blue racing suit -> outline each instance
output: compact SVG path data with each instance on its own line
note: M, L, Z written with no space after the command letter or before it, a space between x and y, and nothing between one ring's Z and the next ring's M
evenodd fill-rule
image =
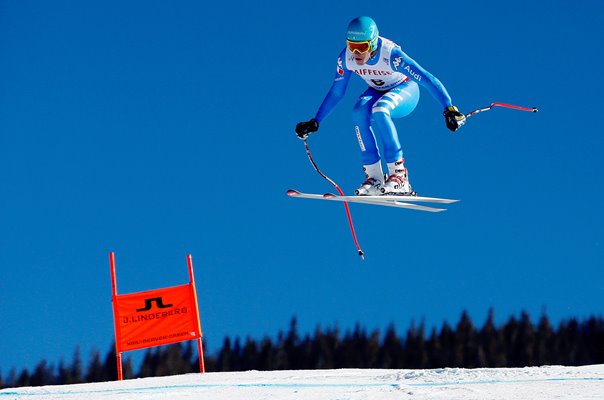
M399 118L409 115L416 107L420 94L418 84L427 89L441 105L443 109L452 105L451 98L442 83L401 50L397 44L383 37L379 37L377 51L364 65L356 65L351 51L347 48L340 53L337 63L337 70L334 82L316 114L315 118L319 123L326 118L344 96L352 73L356 74L368 84L369 88L361 94L353 110L354 127L362 153L363 165L371 165L381 160L375 134L379 135L383 144L384 158L388 164L402 159L402 150L395 125L391 118Z

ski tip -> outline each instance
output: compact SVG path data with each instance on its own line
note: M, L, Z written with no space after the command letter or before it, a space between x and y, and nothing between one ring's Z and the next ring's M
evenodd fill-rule
M287 190L287 195L291 197L300 195L301 193L299 191L291 189Z

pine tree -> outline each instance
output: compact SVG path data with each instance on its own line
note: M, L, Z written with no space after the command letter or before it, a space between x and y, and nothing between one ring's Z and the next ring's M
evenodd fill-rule
M313 357L313 344L309 334L308 334L300 341L299 348L300 356L302 359L300 362L301 368L306 370L311 369L318 369L318 367L315 363L316 360Z
M287 361L288 369L293 369L297 370L302 368L304 364L303 355L300 350L300 339L298 333L297 324L297 320L294 316L290 322L290 327L286 337L283 344L285 353L287 354Z
M254 369L263 370L273 370L275 369L274 365L275 351L271 338L265 337L262 341L260 345L259 356L258 355L259 362L258 367Z
M13 387L17 386L17 373L15 368L12 368L9 373L6 379L5 384L6 387Z
M104 360L103 366L104 376L104 381L114 381L118 379L117 366L117 362L115 344L112 344ZM130 357L126 357L126 358L122 360L122 371L123 379L132 379L136 377L134 370L132 359ZM146 367L141 366L141 370ZM147 376L154 376L152 375L144 375ZM153 373L149 371L148 373Z
M74 353L73 359L70 370L70 374L71 383L82 383L84 382L83 378L82 365L80 348L78 345Z
M506 367L523 367L519 361L515 358L517 353L515 350L517 346L518 337L519 329L519 324L516 318L513 315L508 322L501 328L502 332L502 343L504 350L505 348L507 362Z
M544 312L540 318L535 336L534 355L534 361L535 365L547 365L558 364L557 358L555 352L555 340L556 334L547 316Z
M535 365L534 354L534 348L536 339L533 325L528 314L524 310L521 314L517 341L515 345L516 347L514 350L515 354L514 358L516 359L519 366L531 366Z
M159 361L156 376L165 376L189 373L193 372L191 365L191 361L184 358L184 350L181 344L177 343L178 344L172 344L159 349Z
M30 373L26 370L28 369L24 369L19 376L16 382L16 386L18 387L31 386L30 375Z
M584 352L580 361L580 365L599 364L604 363L604 320L592 317L583 324L581 342L585 344Z
M233 350L231 348L231 343L230 338L226 337L224 340L223 345L219 353L217 360L217 371L234 371L235 366Z
M425 327L423 321L419 328L416 327L415 322L412 322L411 326L408 331L405 341L404 362L405 368L425 368L428 363L428 358L425 345Z
M29 386L44 386L54 384L55 379L54 372L54 368L48 364L46 360L41 360L36 366L33 373L29 377Z
M557 350L560 355L560 360L563 365L573 366L578 365L579 343L580 332L579 331L579 324L577 320L573 318L568 321L561 322L558 333L557 344Z
M289 354L287 353L285 336L283 332L279 332L278 336L277 341L274 358L274 370L285 370L289 369Z
M132 360L129 356L123 363L122 370L124 379L131 379L135 377L133 365ZM117 380L117 374L115 379L109 377L108 380Z
M502 348L502 341L500 332L495 325L494 318L494 310L491 308L488 313L488 318L479 334L480 357L478 366L494 368L503 367L506 365L506 355Z
M455 350L455 332L451 328L449 324L445 321L442 327L438 338L442 348L443 352L440 358L443 363L440 367L450 367L455 366L456 361Z
M432 328L431 333L427 342L426 345L428 360L428 364L431 369L444 367L446 365L444 351L438 334L436 328ZM401 366L396 368L402 368Z
M193 372L198 371L199 368L194 365L193 362L194 356L193 345L193 341L189 340L183 344L182 343L180 344L184 347L182 351L182 358L185 362L189 364L188 371Z
M153 349L147 349L144 356L143 361L140 368L139 376L140 378L145 377L150 377L157 376L157 371L159 364L160 359L159 348Z
M404 351L402 342L397 333L394 324L390 324L387 329L379 353L378 360L379 368L394 369L404 368Z
M381 348L380 339L380 334L379 330L374 330L369 337L364 347L365 348L364 355L364 363L366 366L366 368L378 368L378 363L380 356L380 346Z
M70 368L66 366L64 360L60 360L58 368L57 373L56 385L61 385L70 384L72 379L71 376L71 372Z
M328 362L333 366L328 368L336 368L338 361L337 361L339 352L342 347L342 341L340 337L340 330L338 326L333 327L335 328L328 328L324 336L324 345L328 350L328 354L327 358Z
M368 340L366 331L357 323L353 332L347 332L342 341L340 346L336 349L335 356L335 360L336 368L366 368L367 362L365 355L365 350Z
M335 368L335 349L338 342L337 333L331 330L329 330L324 334L320 327L316 327L314 338L308 338L309 356L310 362L313 368L322 369L331 369Z
M105 381L105 374L103 366L100 360L101 359L100 354L97 350L93 350L90 363L85 378L86 382L101 382Z
M241 365L243 370L249 370L256 369L258 364L259 358L259 353L258 348L255 341L248 337L247 336L242 352L242 356Z
M479 345L477 332L467 311L464 310L454 333L454 355L455 357L454 366L458 367L475 368L480 365L478 349Z
M232 359L231 363L232 367L232 371L241 371L241 370L242 348L240 338L236 336L234 343L232 354Z
M116 354L115 341L110 347L108 352L104 360L103 367L103 379L106 381L114 381L118 379L117 368L117 361ZM131 370L129 375L127 375L124 362L122 362L122 371L124 379L129 379L133 377Z

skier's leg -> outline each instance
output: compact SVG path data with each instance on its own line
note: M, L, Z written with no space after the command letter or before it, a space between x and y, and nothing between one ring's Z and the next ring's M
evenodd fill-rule
M407 170L404 166L403 154L399 139L397 130L391 118L401 118L410 114L415 108L419 100L419 88L416 83L408 81L392 89L381 96L374 104L372 108L372 115L371 124L374 130L380 134L384 147L384 154L389 170L389 179L384 186L382 192L387 193L412 193L411 187L409 183Z
M399 140L397 130L392 120L394 118L401 118L407 116L414 110L418 103L419 99L419 89L417 84L413 82L405 82L382 95L374 104L372 108L372 126L375 131L379 133L384 146L384 157L387 163L392 163L402 158L402 149Z
M364 165L370 165L380 160L380 155L375 136L371 128L372 108L376 101L380 98L381 94L372 88L368 88L359 98L353 109L352 114L355 132L357 137L362 154L362 160Z
M361 151L363 166L366 175L366 179L359 189L354 192L358 195L371 195L380 194L379 190L384 181L381 163L381 159L375 136L371 127L372 107L382 94L369 87L359 98L353 109L353 118L355 133L357 137Z

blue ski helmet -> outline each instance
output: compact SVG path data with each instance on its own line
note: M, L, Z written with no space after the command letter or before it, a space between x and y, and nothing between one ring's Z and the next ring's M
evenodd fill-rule
M371 42L372 52L377 48L377 41L379 33L377 26L375 22L372 18L366 16L362 16L353 19L349 24L347 30L347 40L355 42L369 41Z

